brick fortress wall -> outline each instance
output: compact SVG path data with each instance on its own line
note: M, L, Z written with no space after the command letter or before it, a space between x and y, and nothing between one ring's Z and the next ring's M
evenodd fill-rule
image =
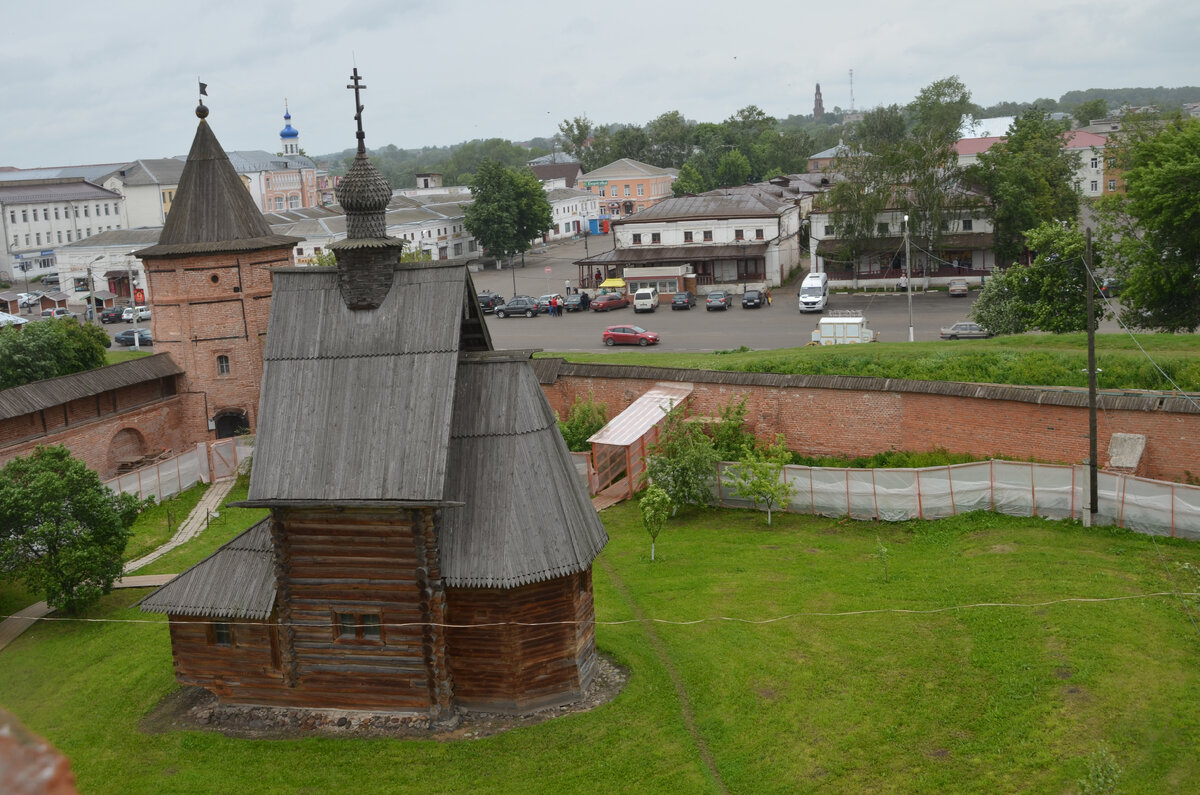
M1086 391L817 376L791 376L569 363L558 360L539 360L536 364L544 392L560 417L565 417L574 398L592 396L607 406L610 419L659 381L688 382L695 386L689 405L692 416L719 417L720 408L745 394L749 422L758 438L769 441L782 432L789 448L804 455L869 455L894 449L913 452L940 449L979 456L1037 460L1055 463L1083 463L1088 457L1088 412ZM1145 435L1146 450L1135 474L1156 479L1182 481L1187 471L1200 472L1200 411L1181 399L1150 393L1100 397L1098 416L1099 465L1108 465L1107 448L1113 432Z

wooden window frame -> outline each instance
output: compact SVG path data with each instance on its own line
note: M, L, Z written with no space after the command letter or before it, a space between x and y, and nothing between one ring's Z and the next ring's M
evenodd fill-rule
M334 610L332 614L332 620L333 638L336 643L345 643L379 645L385 645L381 615L377 612L365 612Z
M224 648L235 648L237 644L234 632L234 625L226 621L212 621L207 624L206 629L207 640L209 645ZM226 639L222 640L222 634L227 635ZM224 627L224 633L218 630Z

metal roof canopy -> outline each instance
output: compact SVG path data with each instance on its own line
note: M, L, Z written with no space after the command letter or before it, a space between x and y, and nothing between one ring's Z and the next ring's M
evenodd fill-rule
M680 405L689 397L695 387L690 383L664 383L660 382L638 398L599 431L587 440L593 444L620 446L628 446L634 443L658 424L672 407Z

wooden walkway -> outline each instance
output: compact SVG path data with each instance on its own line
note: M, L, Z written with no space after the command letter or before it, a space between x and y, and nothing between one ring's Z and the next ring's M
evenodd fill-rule
M629 497L629 487L627 478L622 478L605 489L593 497L592 500L595 510L599 512L621 502Z

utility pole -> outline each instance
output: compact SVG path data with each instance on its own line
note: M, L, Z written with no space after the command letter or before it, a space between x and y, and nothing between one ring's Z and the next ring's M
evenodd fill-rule
M1097 374L1095 354L1095 329L1092 231L1086 228L1085 247L1087 334L1089 425L1089 482L1088 515L1084 517L1085 526L1093 526L1098 507L1098 477Z
M905 287L908 309L908 342L914 342L914 330L912 306L911 273L911 255L909 221L909 215L904 215L905 235Z

